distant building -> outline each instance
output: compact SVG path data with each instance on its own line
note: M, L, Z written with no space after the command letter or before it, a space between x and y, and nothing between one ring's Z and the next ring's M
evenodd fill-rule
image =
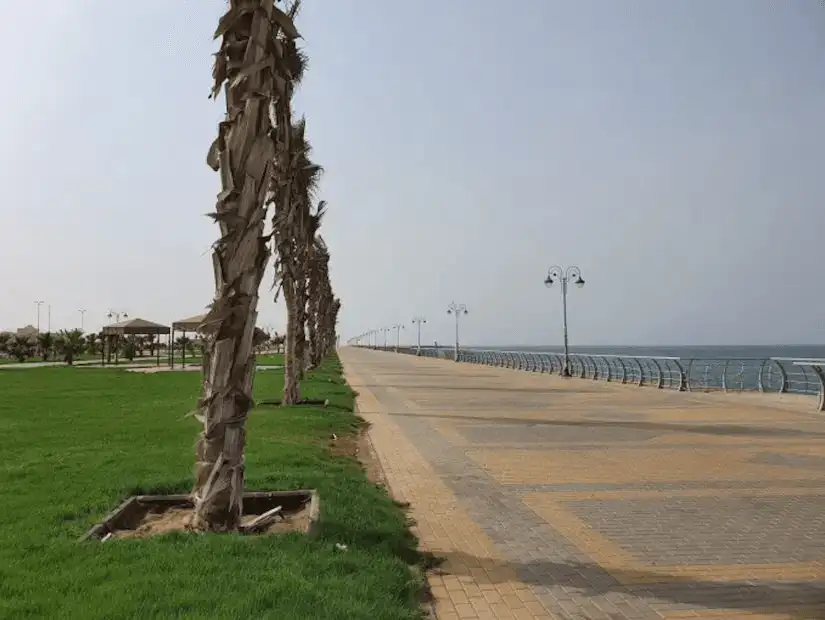
M26 327L20 328L16 330L16 335L24 337L30 337L37 336L38 332L37 328L31 325L27 325Z

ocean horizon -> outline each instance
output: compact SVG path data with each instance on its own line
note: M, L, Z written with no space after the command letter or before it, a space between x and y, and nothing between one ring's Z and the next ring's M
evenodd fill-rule
M818 345L676 345L646 346L638 345L570 346L570 353L662 357L676 357L684 359L765 359L773 357L781 357L807 359L825 359L825 344ZM463 345L462 348L470 350L520 351L525 352L563 352L563 345L525 345L493 346ZM439 346L447 348L453 345L445 343Z

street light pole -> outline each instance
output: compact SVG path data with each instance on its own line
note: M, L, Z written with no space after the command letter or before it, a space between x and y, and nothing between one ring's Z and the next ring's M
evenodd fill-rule
M417 324L417 355L421 356L421 325L427 322L424 317L417 316L412 319L412 324Z
M125 312L115 311L110 309L106 317L111 321L114 317L116 323L120 323L121 317L127 319L129 315ZM112 336L110 336L104 340L104 350L105 348L105 341L108 341L109 345L108 357L108 361L111 362L112 346ZM172 349L172 358L174 361L174 344L170 341L169 345ZM116 346L115 351L115 363L117 364L118 349ZM115 336L118 347L120 336Z
M37 333L39 336L40 332L40 306L44 303L46 302L42 301L33 301L36 305L37 309L37 314L36 325Z
M51 334L51 306L49 303L47 306L47 332Z
M584 286L585 282L581 275L580 269L576 266L571 266L565 269L559 266L555 265L549 268L548 274L544 282L549 289L557 280L561 282L563 313L564 360L562 372L562 376L567 377L571 376L570 375L568 332L567 311L567 300L568 284L571 282L580 288Z
M468 315L468 310L465 304L456 304L455 302L451 302L447 310L447 314L453 314L455 317L455 348L454 361L459 362L459 319L460 315Z
M124 311L125 312L115 311L110 309L108 312L107 317L110 320L114 318L116 323L120 321L122 316L125 320L128 318L128 313Z
M78 311L81 317L81 332L85 332L84 325L84 316L87 310L85 309L79 309Z
M396 324L391 327L396 331L396 343L395 352L397 353L400 347L400 332L403 328L404 330L404 325L400 324Z

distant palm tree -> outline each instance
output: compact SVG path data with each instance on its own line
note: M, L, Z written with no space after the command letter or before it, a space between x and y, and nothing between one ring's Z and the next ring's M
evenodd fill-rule
M70 330L62 330L57 336L55 340L55 346L57 351L62 357L67 364L72 365L75 357L83 353L85 346L85 340L83 336L83 332L79 329L74 329Z
M322 343L324 326L323 317L329 303L328 294L331 295L331 289L328 270L329 256L328 249L322 237L318 234L314 239L309 263L308 310L308 330L310 367L314 368L319 365L325 354Z
M85 340L85 349L88 354L93 355L100 353L104 337L103 332L95 333L94 332L86 335Z
M120 352L126 360L133 361L138 351L139 342L136 336L132 335L129 335L119 340Z
M192 339L186 336L179 336L175 341L176 348L182 351L184 350L190 353L194 353L194 347Z
M14 358L21 363L34 356L37 346L36 338L27 335L13 334L6 341L6 348L7 354Z
M9 355L8 342L14 335L10 332L0 332L0 353L4 356Z
M276 203L273 221L273 231L276 249L276 275L286 303L287 318L283 404L294 404L300 402L300 381L303 377L307 363L306 354L307 292L309 251L313 226L311 203L323 169L310 159L311 148L306 138L306 122L302 119L293 125L288 143L289 147L288 187L289 197L283 204Z
M48 361L49 355L51 354L54 347L54 336L49 332L42 332L37 337L39 351L43 361Z

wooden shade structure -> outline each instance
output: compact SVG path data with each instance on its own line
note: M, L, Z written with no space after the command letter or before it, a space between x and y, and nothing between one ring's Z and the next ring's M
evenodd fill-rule
M104 345L102 348L102 364L106 365L106 345L109 344L109 352L111 353L112 341L118 341L122 336L129 335L153 335L170 334L170 328L164 325L138 318L133 318L109 325L103 327L102 332L104 336ZM157 364L160 365L160 346L157 346ZM115 346L115 364L118 364L118 348Z
M201 325L207 314L200 314L173 322L170 346L170 365L174 369L174 336L176 331L182 332L184 339L187 332L193 332L198 333L201 329ZM185 342L182 346L182 359L181 364L185 368L185 353L186 349Z

